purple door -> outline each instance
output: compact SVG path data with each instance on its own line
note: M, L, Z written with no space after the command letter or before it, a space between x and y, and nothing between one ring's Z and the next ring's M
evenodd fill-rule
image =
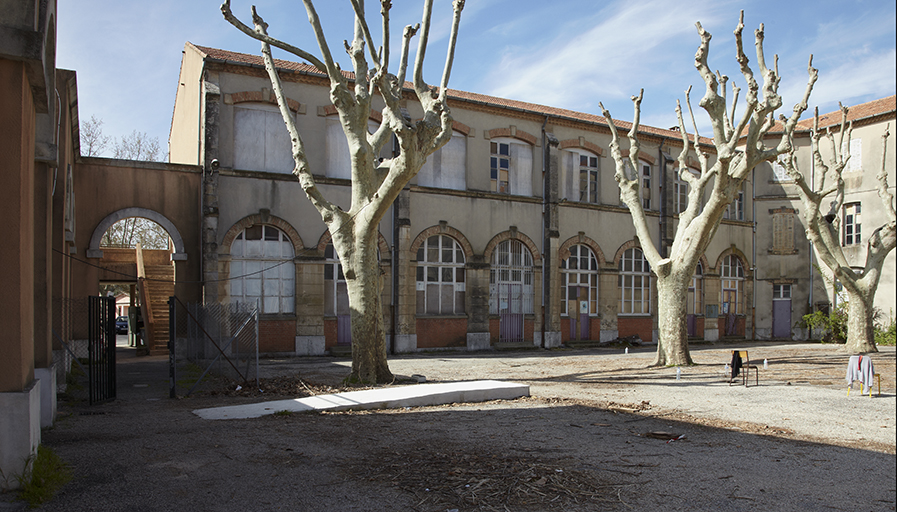
M590 325L589 316L586 312L586 314L580 314L580 340L590 340Z
M351 315L337 315L337 345L351 345Z
M773 306L773 332L772 334L774 338L791 338L791 300L775 300L772 302Z
M524 337L524 329L523 296L522 298L523 289L522 285L516 284L500 285L507 287L506 302L500 305L500 342L522 342Z
M689 337L693 337L697 336L696 319L696 315L692 314L687 314L687 334Z

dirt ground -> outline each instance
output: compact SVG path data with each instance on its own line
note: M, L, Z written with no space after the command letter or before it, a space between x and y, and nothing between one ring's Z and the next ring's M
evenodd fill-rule
M192 413L193 409L338 391L351 362L327 357L263 360L261 392L229 384L188 398L168 399L167 361L153 358L126 359L118 364L118 400L95 407L61 404L58 425L43 432L43 441L72 466L75 477L53 501L38 509L50 511L277 510L451 511L732 510L895 510L895 415L895 351L889 346L871 357L882 380L881 395L861 396L858 388L847 396L844 378L848 356L836 345L751 343L692 347L695 366L682 369L650 368L653 348L536 351L420 354L390 358L390 369L398 375L423 374L430 383L491 378L530 384L531 396L517 400L403 409L336 413L277 414L250 420L207 421ZM759 368L748 387L727 384L723 366L737 348L747 348ZM6 494L0 501L0 510L17 507Z

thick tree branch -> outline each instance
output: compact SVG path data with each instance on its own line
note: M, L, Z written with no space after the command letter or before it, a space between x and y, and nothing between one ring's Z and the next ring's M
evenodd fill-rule
M430 24L431 20L433 0L424 0L424 7L421 25L421 31L412 77L413 86L419 98L430 95L430 90L423 79L423 65L428 41Z
M456 45L458 28L460 23L460 16L465 4L465 0L453 0L453 18L452 29L443 73L440 85L439 100L444 102L446 98L449 78L453 64L454 54Z
M263 59L283 119L290 136L293 158L295 164L293 172L297 177L303 190L309 199L322 216L324 223L328 224L345 214L339 208L328 201L317 188L310 169L303 143L283 93L282 83L275 67L269 43L262 37L255 37L261 41ZM255 28L254 33L259 36L266 36L267 25L253 6L252 11Z
M225 19L239 30L253 38L284 50L295 55L308 62L326 74L328 70L326 65L313 55L301 49L271 37L266 34L261 34L242 23L232 12L230 6L230 0L226 0L221 6L221 11Z
M639 195L638 157L639 149L638 132L640 113L640 104L643 98L643 88L637 96L631 96L634 107L633 123L628 135L630 143L629 162L634 174L631 178L625 175L625 163L619 143L619 134L609 111L599 101L599 107L608 124L612 134L612 140L610 144L610 151L616 165L615 177L621 192L621 198L630 211L632 219L641 248L645 257L658 277L665 277L671 271L672 261L668 258L662 258L651 237L647 219Z

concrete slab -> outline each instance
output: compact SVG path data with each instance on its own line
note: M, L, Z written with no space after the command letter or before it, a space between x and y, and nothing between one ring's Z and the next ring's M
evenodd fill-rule
M438 405L452 403L466 403L502 399L513 399L529 395L529 385L489 380L463 382L423 384L382 388L303 398L273 401L251 404L202 409L192 411L202 418L211 420L224 419L241 419L254 418L282 411L300 412L307 411L332 411L393 408Z

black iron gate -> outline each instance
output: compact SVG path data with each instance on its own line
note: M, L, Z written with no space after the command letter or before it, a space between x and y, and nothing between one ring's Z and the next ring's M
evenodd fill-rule
M90 296L78 298L53 298L53 313L54 357L57 370L57 396L58 400L87 401L92 405L116 398L116 339L114 327L115 315L115 297Z
M116 398L116 368L115 297L90 296L88 306L88 359L89 403L94 404Z

